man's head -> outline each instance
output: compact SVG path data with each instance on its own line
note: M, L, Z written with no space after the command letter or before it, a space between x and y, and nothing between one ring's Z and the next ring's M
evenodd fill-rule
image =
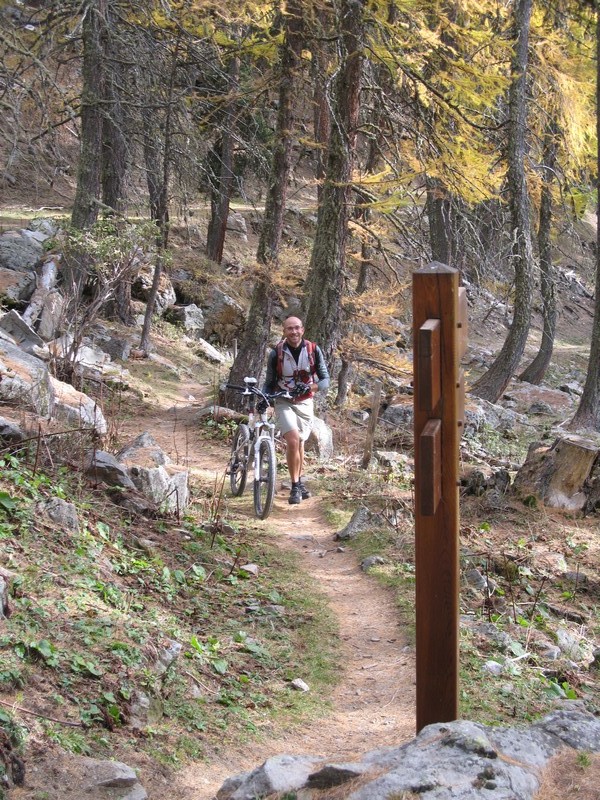
M285 319L283 325L283 334L288 343L292 347L298 347L302 340L304 332L304 327L302 321L298 318L294 316L290 316Z

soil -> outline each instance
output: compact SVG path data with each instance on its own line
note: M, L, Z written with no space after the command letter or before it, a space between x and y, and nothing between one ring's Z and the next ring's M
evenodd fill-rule
M392 594L361 570L356 554L338 545L332 538L336 531L325 519L320 498L315 495L296 507L287 503L289 488L284 481L278 485L273 509L265 525L277 531L277 545L299 553L299 567L315 578L327 598L331 614L338 620L341 643L341 669L337 686L331 695L322 699L331 709L324 718L252 741L243 747L216 751L209 763L193 764L170 778L145 776L142 766L141 779L153 800L179 796L197 800L212 798L225 779L233 774L253 768L271 756L283 753L338 757L348 761L370 750L401 743L415 736L415 674L414 651L400 625ZM203 439L198 431L198 404L172 406L166 413L156 408L131 422L131 435L137 435L142 430L149 430L164 450L188 465L191 471L214 472L215 476L222 476L228 453L224 447ZM190 383L179 386L179 404L189 395L199 398L203 388ZM251 498L248 494L248 513L252 515Z

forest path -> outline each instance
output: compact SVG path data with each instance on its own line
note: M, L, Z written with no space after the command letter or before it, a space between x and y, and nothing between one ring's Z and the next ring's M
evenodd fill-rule
M314 578L325 596L330 612L338 622L341 650L341 667L338 681L331 694L323 699L330 707L322 718L274 732L235 748L227 747L213 754L210 762L196 763L179 771L171 788L171 797L184 797L188 800L210 800L227 777L255 767L271 756L284 753L314 755L349 760L376 748L396 745L413 738L415 730L415 678L414 647L409 647L391 593L362 571L356 554L351 549L339 548L333 537L336 530L327 523L319 497L312 497L296 507L287 503L289 490L278 485L272 512L265 524L277 532L276 543L280 548L296 552L299 557L299 567ZM198 406L179 405L168 410L147 411L133 421L137 432L148 430L171 457L188 466L192 472L201 470L205 481L211 471L217 480L222 477L228 455L224 446L203 438L198 426ZM248 514L253 515L251 493L246 489Z

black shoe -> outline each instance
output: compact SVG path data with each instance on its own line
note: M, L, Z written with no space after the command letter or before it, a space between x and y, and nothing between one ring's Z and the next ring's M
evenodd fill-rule
M299 484L294 484L291 489L290 495L288 501L289 504L300 504L302 499L301 489Z
M300 482L299 487L301 495L302 501L311 497L311 493L310 492L304 484L304 483Z

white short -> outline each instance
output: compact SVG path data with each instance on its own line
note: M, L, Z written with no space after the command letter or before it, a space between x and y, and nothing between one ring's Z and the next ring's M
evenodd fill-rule
M288 401L277 399L275 402L275 408L276 424L283 435L295 429L299 432L301 441L306 441L313 427L314 415L314 400L310 398L296 403L292 403Z

